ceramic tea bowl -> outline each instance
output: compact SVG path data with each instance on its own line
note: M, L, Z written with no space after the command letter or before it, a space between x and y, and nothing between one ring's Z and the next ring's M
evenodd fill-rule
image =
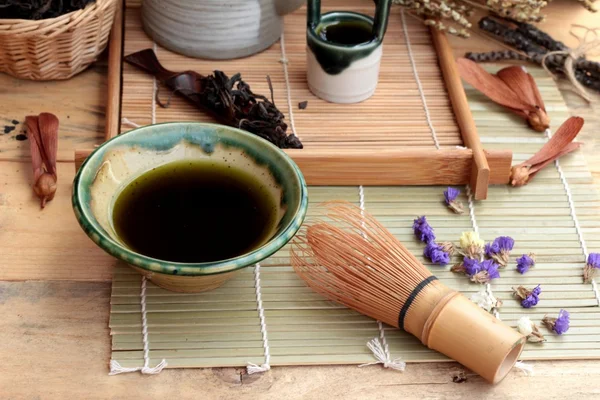
M253 265L276 252L293 237L303 222L307 208L307 191L304 179L298 167L285 153L269 142L247 132L230 127L214 124L178 122L152 125L139 128L113 138L96 149L84 162L74 179L72 201L75 215L83 230L100 248L124 262L159 286L169 290L181 292L199 292L216 288L232 277L242 268ZM277 213L278 223L266 240L259 247L240 256L225 260L201 263L182 263L160 260L137 253L126 246L116 233L112 216L114 204L123 189L141 175L155 167L181 160L208 160L213 163L235 167L252 173L269 191L278 206Z

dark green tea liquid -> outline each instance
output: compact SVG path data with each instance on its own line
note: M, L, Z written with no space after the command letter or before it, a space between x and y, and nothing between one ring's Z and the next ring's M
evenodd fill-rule
M375 38L372 31L372 26L366 22L358 21L342 21L324 26L319 28L318 34L321 39L334 44L347 45L356 45L371 42Z
M196 263L223 260L239 256L263 244L268 238L276 223L276 206L272 197L257 179L245 171L204 161L177 162L158 167L142 175L128 185L117 198L113 213L113 222L117 235L134 251L143 255L166 261Z

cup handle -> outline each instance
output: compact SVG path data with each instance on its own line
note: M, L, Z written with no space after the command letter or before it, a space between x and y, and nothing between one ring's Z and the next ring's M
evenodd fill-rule
M309 27L315 27L319 24L321 16L321 0L307 0L307 23Z
M375 0L376 4L376 9L374 19L373 34L380 42L383 41L384 36L387 28L389 17L390 10L391 6L391 0Z

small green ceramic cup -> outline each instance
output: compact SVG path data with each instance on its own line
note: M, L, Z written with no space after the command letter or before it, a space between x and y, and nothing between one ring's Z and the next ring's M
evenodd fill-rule
M221 125L188 122L180 122L145 126L115 137L102 145L89 156L79 170L74 180L72 202L76 218L87 235L104 251L125 262L159 286L178 292L200 292L216 288L236 274L240 269L254 264L270 256L286 244L297 232L305 218L308 200L305 181L297 165L280 149L263 139L244 131ZM156 259L135 252L127 247L115 232L112 216L113 206L121 191L136 178L155 167L177 161L205 159L215 163L239 168L252 173L269 191L278 206L278 224L268 239L256 249L235 258L205 263L179 263Z
M320 0L308 0L307 17L307 78L309 89L317 96L327 101L335 103L356 103L366 100L374 94L377 85L382 54L382 43L388 23L391 0L378 0L374 18L359 13L344 11L333 11L321 15L320 6ZM346 44L332 42L325 39L322 34L324 30L335 25L340 26L353 27L363 32L371 32L370 39L364 42Z

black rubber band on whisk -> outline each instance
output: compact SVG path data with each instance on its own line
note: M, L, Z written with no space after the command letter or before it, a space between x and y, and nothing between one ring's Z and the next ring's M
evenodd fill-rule
M421 282L416 286L407 299L401 310L399 314L398 323L398 327L404 330L404 323L405 317L413 301L423 288L433 281L438 280L438 278L432 275Z

